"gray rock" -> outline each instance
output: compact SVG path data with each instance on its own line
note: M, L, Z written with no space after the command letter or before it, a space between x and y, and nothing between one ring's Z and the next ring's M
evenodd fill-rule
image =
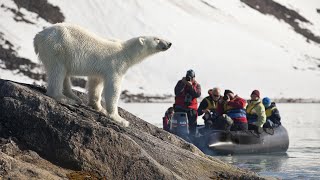
M98 179L104 178L109 179L226 179L261 179L256 174L235 167L202 153L199 149L179 138L138 118L125 110L119 108L119 114L130 122L130 127L124 128L89 107L82 105L70 105L59 103L48 96L44 95L45 89L37 86L16 83L11 81L0 80L0 138L0 146L1 150L0 159L0 177L29 178L41 179L47 177L53 179L76 178L77 176L94 177ZM82 93L77 94L86 102L86 98Z

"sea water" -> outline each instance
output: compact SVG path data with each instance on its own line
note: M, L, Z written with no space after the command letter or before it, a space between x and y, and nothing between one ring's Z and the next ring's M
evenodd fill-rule
M271 176L283 179L320 179L320 104L277 104L282 119L282 123L286 128L289 134L289 140L290 142L288 151L285 153L241 155L215 156L225 162L232 164L241 168L248 169L257 173L263 176ZM159 127L162 127L162 118L167 108L173 105L171 104L155 103L121 103L120 107L124 108L142 119ZM198 119L198 124L203 124L203 120L200 116Z

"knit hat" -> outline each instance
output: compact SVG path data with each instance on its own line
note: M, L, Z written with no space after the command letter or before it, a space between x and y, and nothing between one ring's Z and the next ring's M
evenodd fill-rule
M224 92L224 96L225 96L229 93L233 93L232 94L234 93L230 90L226 89Z
M262 102L265 107L269 107L271 105L271 101L270 98L266 97L264 98L263 98Z
M191 69L187 71L186 76L186 77L190 76L188 77L193 78L195 77L195 72Z
M260 92L258 90L254 90L253 92L252 90L251 96L253 94L260 98Z

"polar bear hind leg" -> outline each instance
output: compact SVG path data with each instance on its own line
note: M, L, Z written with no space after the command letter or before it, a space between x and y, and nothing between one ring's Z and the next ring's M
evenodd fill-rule
M57 64L57 65L49 67L46 67L47 73L47 81L48 83L47 92L46 94L51 97L55 99L60 102L70 104L75 104L76 102L74 100L70 99L63 95L63 88L64 80L66 76L66 70L64 66L62 65Z
M88 78L88 83L87 87L88 91L88 106L90 106L94 109L98 111L104 113L102 114L107 114L107 111L103 108L101 104L101 100L103 88L104 87L103 84L104 83L103 79L99 77L94 77L92 76Z
M72 88L71 83L70 76L67 76L67 74L64 80L63 87L63 94L67 97L75 101L76 101L77 104L82 104L82 100L76 95L73 92L71 86Z

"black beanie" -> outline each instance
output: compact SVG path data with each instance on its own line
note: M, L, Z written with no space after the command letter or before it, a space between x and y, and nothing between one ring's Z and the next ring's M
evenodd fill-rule
M195 77L195 72L191 69L187 71L186 76L186 77L190 76L188 77L193 78Z
M227 89L227 90L224 91L224 96L225 96L229 93L234 93L232 91Z

